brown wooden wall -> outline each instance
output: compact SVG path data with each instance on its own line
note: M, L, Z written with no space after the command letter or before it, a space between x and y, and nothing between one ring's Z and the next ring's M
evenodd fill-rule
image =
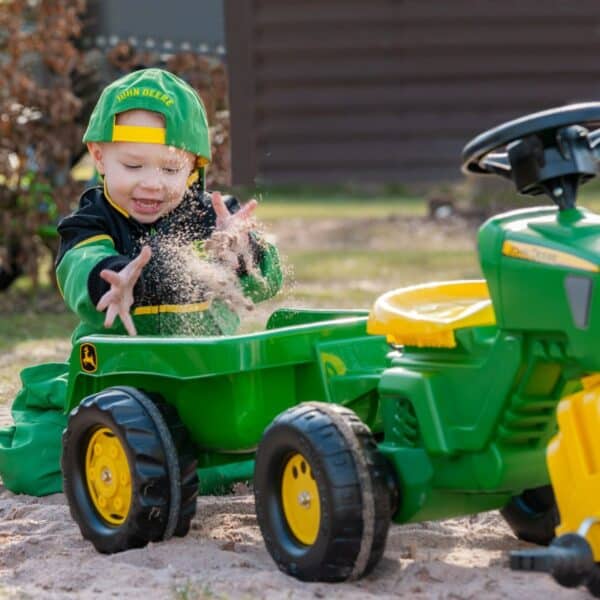
M230 79L234 182L309 183L435 181L459 177L459 154L464 144L477 133L510 118L573 101L600 100L600 0L319 0L225 0L225 23Z

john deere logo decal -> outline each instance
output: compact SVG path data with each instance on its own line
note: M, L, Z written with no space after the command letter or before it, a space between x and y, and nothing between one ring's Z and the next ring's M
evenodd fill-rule
M347 370L346 366L343 360L338 356L330 353L322 352L321 355L321 359L327 376L330 377L337 375L344 375Z
M95 346L89 343L83 343L80 348L80 360L81 366L83 370L89 373L94 373L97 369L97 356Z

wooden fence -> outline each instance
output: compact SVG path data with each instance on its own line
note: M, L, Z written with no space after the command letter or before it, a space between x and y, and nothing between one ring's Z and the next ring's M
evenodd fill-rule
M225 26L230 83L234 182L309 183L438 181L460 177L460 149L474 134L510 118L569 102L600 99L600 0L369 0L225 0Z

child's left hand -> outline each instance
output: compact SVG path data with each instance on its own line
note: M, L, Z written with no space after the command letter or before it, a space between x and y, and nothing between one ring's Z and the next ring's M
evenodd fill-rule
M214 243L215 253L220 263L228 265L231 269L236 271L242 267L246 269L253 263L249 233L252 226L249 222L258 204L255 199L250 200L235 213L230 212L220 192L212 192L211 199L216 216L215 229L208 244Z

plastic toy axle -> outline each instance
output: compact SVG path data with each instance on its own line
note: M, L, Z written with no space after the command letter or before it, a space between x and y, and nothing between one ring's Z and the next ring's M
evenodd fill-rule
M574 533L568 533L557 538L546 548L516 551L510 552L510 568L514 570L545 572L550 573L559 584L565 587L575 587L583 583L587 580L595 566L594 558L590 545L582 536Z

